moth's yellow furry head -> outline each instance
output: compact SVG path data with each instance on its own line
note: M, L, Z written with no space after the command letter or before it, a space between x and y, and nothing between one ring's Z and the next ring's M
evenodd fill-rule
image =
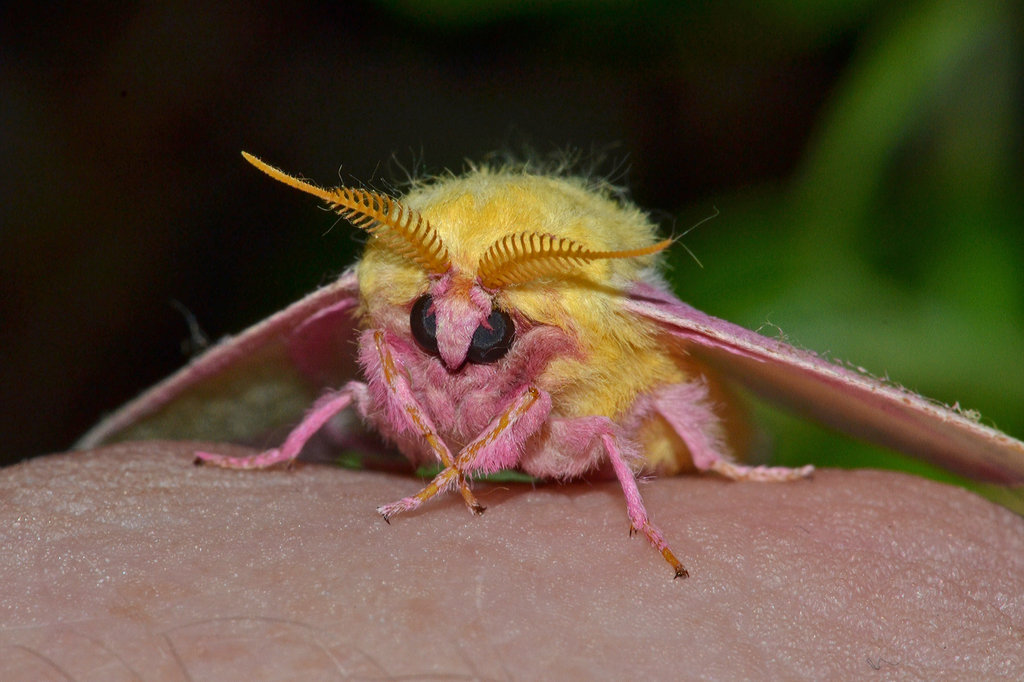
M566 394L558 403L582 414L618 414L647 386L681 371L659 345L651 327L620 311L621 291L637 281L655 278L654 256L671 244L671 240L657 240L656 229L643 212L580 178L550 176L512 169L476 168L461 176L447 176L420 183L399 200L370 191L346 188L323 189L292 177L246 154L245 158L276 179L322 199L354 225L371 234L357 271L365 318L381 323L388 319L407 326L410 307L443 278L447 296L487 295L496 309L512 312L533 324L557 327L573 338L580 353L553 361L547 376ZM486 307L475 314L485 317Z

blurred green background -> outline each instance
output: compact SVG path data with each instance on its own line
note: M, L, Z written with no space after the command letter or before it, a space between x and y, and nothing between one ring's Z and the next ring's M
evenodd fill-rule
M501 151L577 149L620 183L672 234L720 212L684 238L704 267L677 245L670 275L681 298L714 315L851 362L937 399L981 411L987 423L1024 437L1024 59L1021 8L1012 2L717 2L366 0L361 2L143 3L9 6L0 15L0 269L0 432L4 462L65 448L95 420L186 361L187 324L172 302L186 306L212 338L235 332L313 289L355 259L359 240L300 194L271 182L241 161L241 149L321 183L362 182L386 190L409 170L432 173ZM761 416L779 461L795 464L902 466L902 459L767 409Z

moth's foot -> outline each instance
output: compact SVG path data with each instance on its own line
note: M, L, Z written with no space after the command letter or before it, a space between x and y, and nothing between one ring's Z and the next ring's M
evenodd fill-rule
M478 516L484 513L486 507L480 503L470 489L467 479L463 476L459 475L457 481L458 488L460 493L463 498L467 508L472 515Z
M283 463L291 468L295 458L288 455L283 455L279 449L270 449L254 456L246 457L233 457L199 450L195 454L194 465L208 465L231 469L263 469Z
M668 546L660 530L648 521L639 528L631 522L629 530L629 536L631 537L636 533L643 533L654 548L658 550L673 569L674 573L673 579L684 578L690 577L688 571L676 557Z
M415 496L407 497L392 503L378 507L376 510L388 523L393 516L419 508L425 500L433 496L433 494L426 496L422 492ZM463 489L463 495L468 510L475 516L481 515L487 508L478 502L467 487Z
M665 542L659 531L648 524L653 533L645 532L649 540L656 549L659 549L663 557L673 569L674 573L673 579L688 578L689 574L687 570L679 560L675 556Z
M785 482L803 479L808 477L814 472L814 465L808 465L796 468L782 467L750 466L737 464L723 460L715 460L709 469L727 478L737 481L772 482Z
M434 479L417 494L377 508L377 512L387 521L394 515L416 509L428 500L441 493L451 490L452 487L457 486L469 511L474 515L481 515L487 508L478 502L470 489L466 478L454 467L449 467L436 475Z
M391 518L401 513L413 510L419 507L421 503L416 497L407 497L395 502L377 507L376 511L383 517L386 522L390 523Z

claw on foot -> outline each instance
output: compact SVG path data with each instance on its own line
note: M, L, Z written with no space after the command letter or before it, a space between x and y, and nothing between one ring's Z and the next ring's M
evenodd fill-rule
M390 504L379 506L376 510L384 519L384 520L390 524L390 519L396 515L412 508L407 502L410 498L404 498L404 499Z

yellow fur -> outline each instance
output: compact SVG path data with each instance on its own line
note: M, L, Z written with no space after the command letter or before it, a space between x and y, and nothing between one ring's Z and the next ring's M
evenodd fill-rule
M538 386L551 394L554 416L570 417L600 415L616 418L628 410L638 396L658 385L686 380L686 375L652 325L620 311L621 290L653 268L655 257L598 260L581 265L574 275L507 287L495 294L498 307L518 311L532 321L561 328L577 340L583 357L564 357L554 360L538 380ZM454 269L469 279L475 278L475 268L485 250L500 237L524 231L550 234L571 239L591 249L605 251L634 249L656 243L655 228L640 211L587 188L582 180L482 169L463 176L440 180L415 190L400 201L409 208L419 211L433 226L448 249ZM379 240L370 240L360 265L358 281L370 316L387 306L408 306L428 288L428 277L421 269L389 252ZM644 438L650 464L669 471L679 470L680 441L674 433L651 423Z

